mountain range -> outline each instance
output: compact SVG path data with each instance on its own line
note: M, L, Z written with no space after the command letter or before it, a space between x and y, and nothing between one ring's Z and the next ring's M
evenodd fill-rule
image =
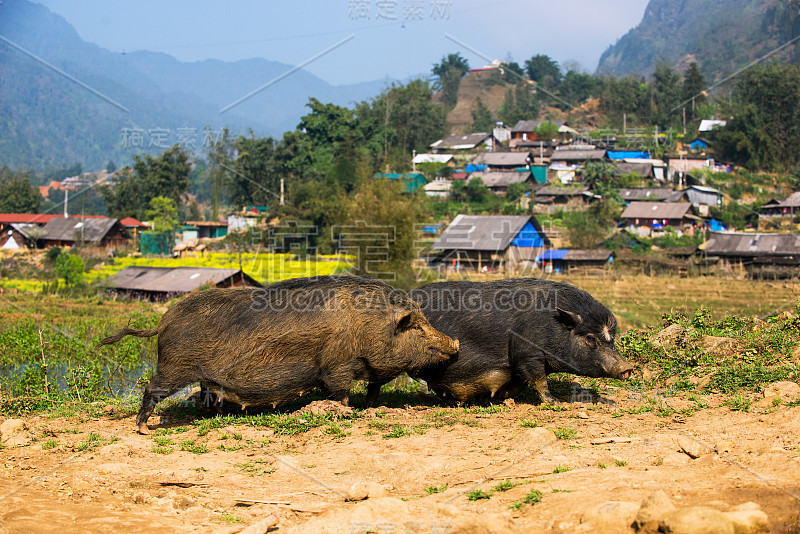
M336 86L300 69L224 113L222 109L291 70L294 66L258 58L229 62L210 59L198 62L182 62L166 54L146 51L115 53L83 40L68 22L45 7L25 0L5 0L0 6L0 118L0 166L38 169L81 161L85 170L99 170L111 158L119 165L130 163L135 150L158 150L181 140L200 149L206 140L204 128L209 127L213 135L228 126L234 133L277 136L296 127L310 97L341 105L351 105L378 95L390 82L386 80Z
M691 62L697 62L706 80L716 81L766 54L800 34L800 0L649 0L642 21L602 54L597 69L597 74L612 74L618 76L629 74L650 75L658 61L664 61L682 71ZM800 59L800 44L795 44L781 51L776 57L781 60L793 62Z

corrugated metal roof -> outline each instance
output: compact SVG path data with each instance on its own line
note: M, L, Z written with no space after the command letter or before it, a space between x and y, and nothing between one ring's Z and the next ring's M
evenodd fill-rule
M601 249L595 249L591 250L587 249L583 249L579 250L569 250L569 251L565 258L566 260L585 261L607 261L612 256L613 252L609 250Z
M628 219L681 219L685 217L691 207L691 203L681 202L670 203L668 202L631 202L620 217Z
M482 133L464 134L457 134L451 135L444 139L434 143L429 147L440 149L445 148L464 149L473 148L479 145L492 135L492 134L480 132Z
M564 259L569 251L568 249L553 249L545 251L536 258L536 261L547 261L560 260Z
M476 164L483 164L499 166L524 166L530 163L532 159L529 152L491 152L479 154L471 163Z
M660 201L665 200L675 192L671 189L667 188L622 188L619 193L622 200L627 201Z
M648 178L654 174L652 164L643 160L640 162L616 161L615 165L616 169L623 174L629 174L635 172L644 178Z
M101 285L111 288L124 290L169 293L180 293L192 291L208 283L216 285L239 273L239 269L181 267L174 268L164 267L135 267L128 267L106 279ZM247 280L256 285L260 285L255 280L243 273Z
M433 249L454 250L458 249L463 250L500 251L505 250L529 220L533 222L534 226L546 242L547 240L533 216L483 216L463 215L459 214L445 230L432 246Z
M45 233L42 239L50 241L76 241L81 240L88 243L99 243L118 222L118 219L101 218L103 219L87 218L68 218L58 217L50 220L44 227Z
M486 186L490 188L495 187L506 187L513 184L519 183L523 183L531 177L531 172L522 172L512 171L504 172L499 171L495 172L475 172L470 174L470 180L473 178L480 178Z
M584 185L576 186L546 186L541 187L534 192L536 196L581 196L586 194L589 190L588 186Z
M454 156L449 154L417 154L413 159L413 163L417 164L424 163L446 163L453 159Z
M590 160L601 160L606 158L606 151L594 149L589 150L556 149L551 156L551 161L578 161L578 162Z
M725 256L800 256L800 234L731 233L723 232L712 232L705 249L707 255Z
M794 193L786 199L781 201L777 203L774 207L800 207L800 192Z

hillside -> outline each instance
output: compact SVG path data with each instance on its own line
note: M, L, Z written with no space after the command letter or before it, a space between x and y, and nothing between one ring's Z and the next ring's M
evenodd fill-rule
M478 98L486 105L495 117L497 117L503 105L507 88L511 86L486 73L468 73L461 81L459 88L457 105L448 113L447 122L450 133L469 133L473 122L472 111Z
M0 152L0 165L41 168L80 161L87 170L99 169L111 158L121 165L130 161L133 152L121 146L123 128L170 129L169 144L176 142L178 128L191 128L198 132L198 145L202 145L202 130L207 125L216 130L228 125L234 132L245 133L252 128L256 135L279 135L296 127L310 97L342 105L348 105L377 95L387 83L379 81L344 86L333 86L302 69L224 114L218 113L221 109L289 70L293 66L258 58L233 62L212 60L184 63L166 54L142 51L124 54L114 53L82 40L70 23L43 6L24 0L8 0L0 4L0 35L124 106L129 112L123 111L6 43L0 43Z
M657 61L662 60L679 67L696 60L707 80L718 80L782 44L798 34L800 15L800 0L650 0L642 21L602 54L597 70L597 74L611 74L619 76L633 73L647 75L653 71ZM800 58L797 44L778 55L783 60L793 61Z

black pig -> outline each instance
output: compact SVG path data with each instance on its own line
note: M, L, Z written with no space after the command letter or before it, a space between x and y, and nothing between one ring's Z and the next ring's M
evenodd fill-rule
M557 402L548 391L546 373L564 372L593 377L628 378L633 367L613 348L617 321L610 311L586 292L567 284L531 278L522 278L482 282L457 281L428 284L410 292L409 296L419 304L426 317L435 328L461 342L458 357L449 362L420 370L413 376L424 379L436 393L452 395L460 404L474 396L485 394L502 398L514 396L529 384L539 393L543 402Z
M140 433L149 434L146 424L157 402L198 381L220 398L243 406L276 405L296 398L316 387L323 387L333 399L346 404L353 380L369 380L367 399L369 405L376 404L380 386L400 374L445 361L458 351L459 343L435 330L421 312L418 305L383 282L351 276L321 276L280 281L263 289L212 289L188 295L166 312L155 329L149 330L125 329L101 341L101 345L115 342L127 335L146 337L158 335L158 355L157 372L145 389L137 423Z

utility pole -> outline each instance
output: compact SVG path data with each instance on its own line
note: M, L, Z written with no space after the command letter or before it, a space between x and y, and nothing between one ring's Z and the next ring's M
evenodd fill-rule
M64 218L68 218L68 193L69 189L65 187L65 191L64 210Z
M683 134L685 137L686 133L686 109L684 106L683 111Z
M412 149L412 172L416 173L416 162L415 164L416 150L414 149Z
M285 202L284 195L284 178L280 178L280 195L279 206L283 206Z

